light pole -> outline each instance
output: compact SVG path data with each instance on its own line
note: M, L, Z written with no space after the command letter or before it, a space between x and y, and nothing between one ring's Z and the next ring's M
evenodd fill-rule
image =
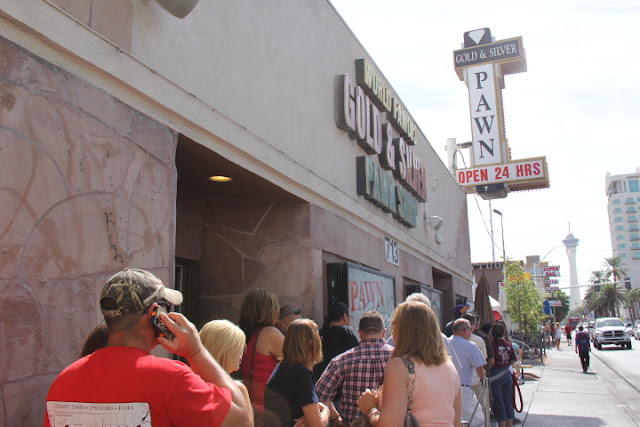
M506 251L504 241L504 234L503 217L502 212L496 209L493 209L493 213L499 215L501 219L501 230L502 240L503 262L503 288L499 292L499 296L500 301L501 309L506 310L507 306L506 295L504 287L506 286L507 279L506 260ZM521 312L519 309L519 316L521 316Z
M493 212L499 215L501 219L501 228L502 240L503 260L503 276L505 275L506 271L505 266L506 258L506 254L504 240L504 236L503 217L501 211L497 210L498 209L493 209ZM506 281L506 276L505 279Z
M555 250L559 248L563 247L563 245L558 245L547 252L538 262L533 264L533 274L532 276L536 285L537 289L538 288L537 284L537 280L541 277L537 275L537 267L541 264L543 260ZM552 307L551 309L554 320L556 319L555 312L555 307ZM555 291L550 291L551 295L551 298L554 299ZM543 279L546 276L542 275ZM544 282L542 288L544 289Z
M564 247L564 245L559 245L553 248L537 262L533 264L533 277L535 278L539 277L537 275L537 267L541 264L543 260L555 250L559 248Z

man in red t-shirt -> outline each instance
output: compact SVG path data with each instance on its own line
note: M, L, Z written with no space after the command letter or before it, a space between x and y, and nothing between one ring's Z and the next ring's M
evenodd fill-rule
M253 426L251 409L242 391L202 345L195 326L179 313L165 313L161 307L182 304L182 293L166 288L156 276L145 270L125 269L109 279L102 291L100 304L109 332L107 346L75 362L60 373L49 390L44 426L65 425L104 425L175 426ZM171 352L185 357L191 367L177 361L153 356L149 353L158 343Z
M570 324L568 322L565 327L565 333L567 340L569 346L571 346L572 339L571 338L572 332L572 328Z

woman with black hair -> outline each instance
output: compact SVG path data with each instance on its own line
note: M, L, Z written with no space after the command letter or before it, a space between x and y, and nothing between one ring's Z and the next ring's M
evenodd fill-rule
M513 422L514 414L514 410L512 402L512 376L508 368L517 360L512 344L504 338L506 329L503 324L497 323L492 326L491 331L492 347L494 351L494 364L491 370L491 387L493 398L492 408L498 422L499 427L511 427Z

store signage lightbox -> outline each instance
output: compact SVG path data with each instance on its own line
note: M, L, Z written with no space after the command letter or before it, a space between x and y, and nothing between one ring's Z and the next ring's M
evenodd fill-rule
M544 158L533 158L510 163L487 166L475 167L456 171L457 181L463 185L487 185L497 183L527 181L546 177L546 163Z
M559 268L561 267L557 266L542 266L543 274L546 277L559 277L560 275Z
M347 73L335 77L335 121L337 126L345 131L368 155L357 158L357 193L387 212L393 213L394 218L412 229L417 224L418 204L427 200L426 170L422 161L410 148L417 143L417 128L413 120L402 103L393 95L390 87L371 63L365 59L358 59L356 63L356 81Z
M366 311L375 310L383 315L387 328L389 327L395 305L395 277L352 263L346 262L344 263L333 263L327 264L327 288L329 304L338 301L343 302L348 305L352 329L357 330L360 318Z
M545 157L520 160L512 160L510 148L505 133L504 116L501 91L504 87L504 76L508 74L526 72L526 58L521 37L492 42L492 38L488 27L464 33L465 47L453 52L454 68L459 78L465 81L469 91L470 118L472 138L471 167L456 171L456 180L469 193L478 193L485 199L506 197L508 192L549 187L549 180Z

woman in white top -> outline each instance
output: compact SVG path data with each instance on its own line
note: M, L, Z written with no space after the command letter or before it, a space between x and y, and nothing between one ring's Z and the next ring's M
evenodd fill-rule
M418 302L409 301L401 304L395 310L392 321L392 330L396 345L392 357L385 369L384 382L384 403L377 391L366 390L359 399L358 406L372 426L402 426L407 409L409 380L409 372L401 358L413 361L416 373L412 412L422 426L437 427L461 426L461 392L459 375L449 358L436 316L429 306Z

